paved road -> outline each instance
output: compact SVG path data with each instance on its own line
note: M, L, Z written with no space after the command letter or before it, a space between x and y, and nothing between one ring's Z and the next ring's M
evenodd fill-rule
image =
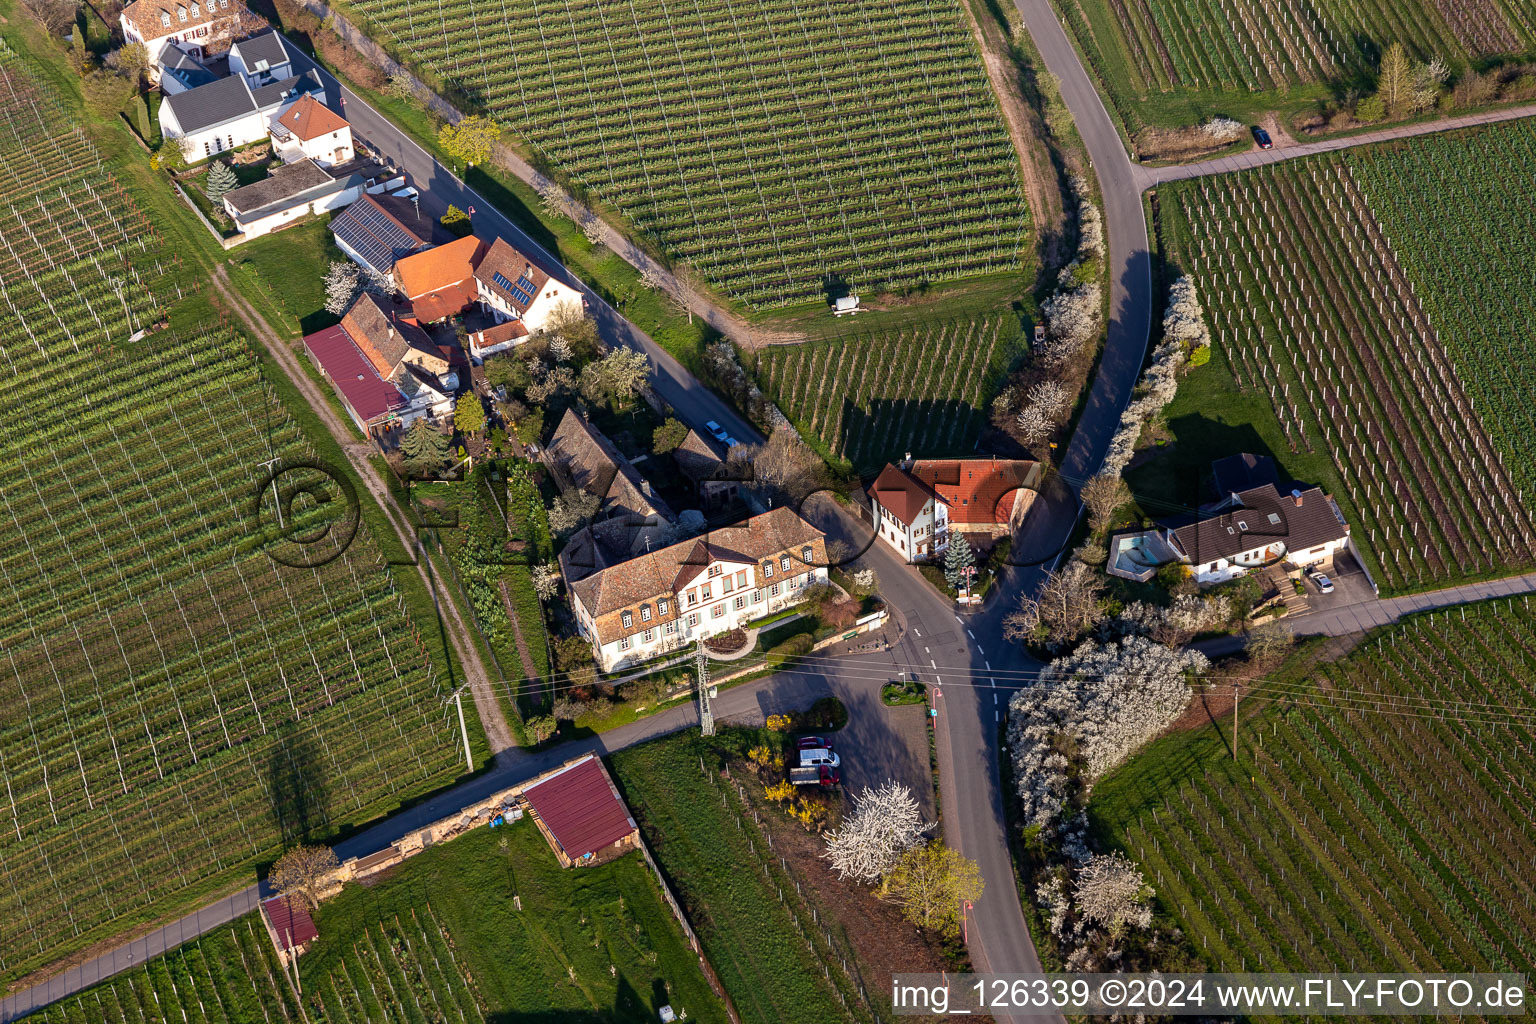
M474 210L472 222L481 236L500 236L529 255L542 261L551 275L586 296L588 308L606 342L644 352L651 360L653 389L675 409L678 417L701 432L706 421L717 421L739 440L749 443L761 440L761 435L717 395L708 389L653 339L627 320L584 282L566 268L560 260L521 229L383 115L301 52L295 62L300 73L308 66L318 72L325 86L328 104L341 109L357 136L409 175L410 183L421 191L420 208L436 218L451 205Z
M1142 191L1163 182L1229 173L1298 158L1376 143L1519 119L1536 115L1536 104L1524 105L1461 115L1419 123L1402 125L1320 141L1263 150L1255 150L1220 158L1164 168L1135 167L1138 186Z

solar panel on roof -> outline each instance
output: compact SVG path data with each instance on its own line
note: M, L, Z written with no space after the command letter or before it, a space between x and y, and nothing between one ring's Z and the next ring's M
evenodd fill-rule
M417 247L417 241L376 207L369 203L355 203L333 221L332 230L335 235L370 265L380 270L386 270L392 266L397 255L410 252Z
M532 304L532 296L521 288L514 286L511 290L512 294L526 307Z
M520 277L516 283L516 287L526 292L531 293L533 289L533 281L525 274Z
M495 272L493 275L493 282L498 286L509 291L513 287L511 282L501 272Z

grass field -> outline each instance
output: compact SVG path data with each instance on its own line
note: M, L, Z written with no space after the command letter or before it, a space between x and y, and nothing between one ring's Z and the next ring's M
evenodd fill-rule
M659 740L617 753L612 758L613 769L655 855L682 902L712 964L746 1024L776 1024L788 1020L865 1020L868 1013L852 1008L857 995L844 992L843 977L812 949L784 900L797 901L795 892L781 893L793 883L780 873L753 821L737 822L743 809L717 777L721 760L716 750L693 736L681 736ZM774 881L765 874L764 864L772 860Z
M1232 761L1230 720L1163 738L1096 785L1089 813L1100 838L1136 857L1156 891L1160 911L1171 916L1214 970L1533 971L1536 967L1536 885L1528 869L1536 855L1536 826L1530 815L1536 717L1536 612L1520 598L1416 616L1376 634L1343 660L1319 664L1312 648L1243 695L1240 759Z
M1018 317L1004 314L982 319L942 322L898 332L855 332L835 340L764 347L755 355L755 369L764 391L807 437L818 438L833 457L847 461L859 472L871 471L909 451L922 457L971 453L986 423L988 405L1004 375L1023 348Z
M1498 168L1531 143L1528 126L1458 137L1455 161L1441 142L1307 160L1163 188L1158 195L1161 241L1170 266L1196 276L1220 357L1237 385L1279 419L1277 455L1318 466L1317 453L1332 463L1318 479L1338 497L1383 589L1398 590L1507 573L1536 559L1536 541L1526 496L1531 493L1529 411L1507 397L1521 391L1532 361L1517 255L1527 238L1519 229L1519 182ZM1509 211L1506 236L1474 224L1453 235L1429 210L1449 204L1464 210L1474 202ZM1488 170L1465 203L1445 204L1448 181L1469 180L1475 167ZM1205 460L1231 451L1205 450ZM1178 435L1178 408L1169 414Z
M896 290L1019 266L1027 254L1027 222L1016 159L961 12L954 4L856 2L850 5L784 0L747 7L727 1L636 0L618 7L589 2L532 5L514 18L500 6L397 0L349 0L368 26L472 104L486 109L583 187L619 209L642 236L696 267L721 293L754 309L821 301L828 274L864 291Z
M1295 108L1327 99L1349 87L1370 91L1382 49L1400 41L1417 60L1439 56L1455 68L1484 63L1492 57L1527 55L1536 44L1536 4L1529 0L1409 0L1397 3L1360 0L1056 0L1120 114L1129 125L1187 126L1216 114L1255 119L1260 110Z
M281 565L267 554L274 507L263 488L264 519L255 510L263 459L309 457L308 441L282 408L242 339L221 323L158 330L139 341L128 336L179 314L203 282L171 253L54 98L7 48L0 52L0 160L10 182L1 218L0 288L12 313L0 344L14 390L13 427L0 441L0 764L7 786L0 812L0 977L9 978L155 915L162 901L229 885L296 836L329 834L452 779L462 767L453 725L435 698L443 686L365 527L345 553L314 569ZM341 526L339 494L312 472L285 475L277 490L305 530ZM322 507L298 490L312 486L332 500Z

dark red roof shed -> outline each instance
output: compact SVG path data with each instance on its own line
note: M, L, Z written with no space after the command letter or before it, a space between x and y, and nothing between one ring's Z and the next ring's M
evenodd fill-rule
M594 854L634 833L637 827L596 756L588 756L526 790L524 797L567 857L573 862L590 853Z
M338 325L306 336L304 343L311 356L331 382L356 419L366 424L407 404L397 387L381 378L371 361L365 356L342 327Z
M318 931L308 911L302 903L285 896L274 896L261 902L261 907L277 939L280 949L288 951L305 945L318 937Z

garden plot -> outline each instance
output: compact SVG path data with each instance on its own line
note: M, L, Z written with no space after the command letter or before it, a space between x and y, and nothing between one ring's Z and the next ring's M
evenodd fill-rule
M552 161L577 183L620 209L640 233L697 268L723 295L756 308L820 301L830 274L857 291L895 290L1018 267L1027 250L1027 225L1017 161L960 9L950 3L801 0L631 0L615 5L588 0L543 0L521 7L450 0L350 0L369 25Z

